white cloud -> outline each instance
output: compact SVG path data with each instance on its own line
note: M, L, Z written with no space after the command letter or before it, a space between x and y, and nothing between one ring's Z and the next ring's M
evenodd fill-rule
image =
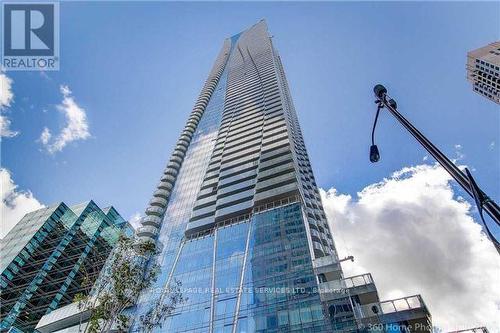
M366 187L354 198L331 189L327 192L322 190L323 202L332 227L340 255L354 255L356 262L343 264L346 275L350 275L371 272L383 300L408 295L421 294L432 313L433 323L444 331L486 325L493 331L500 327L500 259L494 247L470 215L470 206L466 201L455 198L450 183L452 178L438 165L420 165L402 169L380 182Z
M0 137L14 137L19 133L10 129L11 121L3 113L6 108L10 106L12 101L14 97L12 90L12 79L7 76L3 73L0 72Z
M0 72L0 108L8 107L13 99L12 86L11 87L12 81L12 79L8 77L3 73Z
M142 217L140 213L138 212L136 212L130 217L128 221L136 231L137 229L137 228L141 226L141 219Z
M49 129L46 127L45 127L40 136L39 140L43 145L47 145L52 136Z
M495 141L493 141L489 144L489 148L490 150L494 150L496 144Z
M90 136L87 119L86 111L78 105L75 101L71 91L68 86L61 85L60 90L63 96L61 104L57 106L57 109L64 114L67 122L65 127L61 131L60 133L53 137L48 128L45 128L41 134L40 141L45 147L49 153L53 154L60 151L69 143L75 141L88 139Z
M14 131L10 129L11 121L5 116L1 114L0 115L0 140L2 136L3 137L13 137L19 134L19 132L18 131Z
M0 168L0 193L2 201L0 208L1 214L0 238L3 238L25 214L43 207L43 206L33 195L30 191L22 191L18 190L18 186L14 182L9 171L4 168Z
M454 145L456 157L457 158L453 159L453 162L455 162L463 160L466 156L463 152L463 150L462 152L463 146L459 144L456 144Z

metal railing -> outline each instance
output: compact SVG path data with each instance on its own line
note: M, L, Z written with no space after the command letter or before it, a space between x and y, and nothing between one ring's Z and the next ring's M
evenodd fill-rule
M338 264L338 260L333 256L329 255L328 256L318 257L320 258L315 258L313 261L313 267L316 268L325 266Z
M428 316L429 314L427 308L421 296L419 295L412 295L414 296L409 296L395 299L378 302L362 305L358 305L354 306L354 312L357 319L367 318L377 316L411 310L416 310L420 309L424 311Z
M329 281L320 283L319 288L320 292L328 293L329 292L333 292L344 291L350 288L363 286L368 285L374 283L370 273L368 273L359 275L345 278L338 280Z
M390 300L380 302L380 308L383 314L391 313L408 310L412 309L425 308L425 305L421 296L419 295L412 296L404 297L401 298Z
M485 327L474 327L476 328L465 329L453 331L447 332L450 333L489 333L488 329Z
M348 277L344 278L343 280L347 288L357 287L374 283L372 277L370 273L366 273L360 275Z

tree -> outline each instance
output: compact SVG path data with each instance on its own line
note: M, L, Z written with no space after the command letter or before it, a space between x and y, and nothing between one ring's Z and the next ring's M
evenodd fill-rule
M169 284L168 288L164 290L164 293L157 299L152 307L145 314L140 317L140 322L141 332L145 332L147 333L152 332L155 327L162 327L162 324L166 317L172 313L178 305L188 300L183 297L181 290L182 282L174 278L173 283Z
M103 267L103 265L106 261L106 254L102 252L96 251L96 253L92 253L92 256L88 256L80 267L78 273L81 277L80 284L80 288L81 292L77 293L74 297L74 302L78 302L78 307L80 311L79 322L79 326L78 331L81 332L81 328L83 321L84 310L88 308L90 300L90 298L86 296L90 294L94 286L94 284L99 275L100 271Z
M75 298L81 312L90 311L90 318L84 332L93 333L110 332L114 325L121 331L126 331L130 324L130 317L124 313L125 309L134 305L142 291L150 287L159 274L159 267L155 264L146 269L148 260L157 251L154 242L141 243L137 239L121 236L112 252L110 257L96 283L87 295L78 294ZM180 292L180 282L176 281L174 290L168 293L168 303L155 306L148 312L150 314L148 318L141 319L141 323L150 331L155 327L161 324L165 317L174 310L176 305L184 300Z

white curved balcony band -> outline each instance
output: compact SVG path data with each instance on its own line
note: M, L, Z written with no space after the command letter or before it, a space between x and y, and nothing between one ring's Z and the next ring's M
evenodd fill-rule
M165 211L171 191L174 185L178 171L182 164L185 154L189 147L191 141L206 108L221 76L224 68L223 64L227 59L218 66L215 74L206 83L200 94L186 125L177 143L174 151L164 171L164 175L161 180L150 202L150 206L146 209L146 215L142 220L143 225L138 231L139 239L147 242L150 241L154 242L158 232L158 228L161 224L163 215Z
M182 164L182 158L178 156L174 155L173 154L171 158L170 156L170 162L176 162L180 164L181 162Z
M188 148L189 144L189 142L182 141L178 141L178 142L177 144L185 147Z
M196 130L195 126L191 125L193 124L189 124L185 126L185 130L183 131L191 133L192 136Z
M172 155L169 161L169 163L177 163L179 166L179 168L181 164L183 160L183 159L177 156L173 155Z
M179 144L178 142L172 154L172 156L176 156L177 155L181 157L182 158L184 158L185 154L187 150L188 149L183 146L179 146ZM181 147L183 148L180 148Z
M145 226L143 227L139 227L137 232L137 236L141 237L148 237L153 238L158 235L158 230L156 227L150 226Z
M159 189L167 190L169 193L170 196L170 191L172 190L173 186L174 185L168 182L160 182L157 187Z
M174 161L170 161L167 165L168 168L172 168L179 169L181 165L179 162Z
M197 122L199 122L201 118L202 113L200 112L195 112L197 113L192 113L190 117L189 116L189 120L193 120Z
M151 237L147 236L138 236L138 239L139 243L143 244L146 243L155 243L155 239Z
M141 224L145 226L148 225L152 225L158 227L161 225L162 218L158 216L152 215L148 215L150 216L146 216L141 219Z
M169 174L166 174L162 176L160 180L162 182L169 182L173 184L174 183L176 178L173 176Z
M190 129L184 129L181 134L182 136L186 136L187 137L191 140L191 139L193 135L193 131Z
M183 130L182 133L181 137L188 137L189 139L190 142L193 137L193 132L187 130Z
M160 216L164 213L165 209L161 207L153 206L151 206L146 209L146 214L149 215L153 215Z
M185 153L179 150L174 150L174 153L173 151L172 156L175 156L181 159L182 160L184 159Z
M163 175L160 180L161 183L170 183L172 186L172 189L175 183L175 179L177 179L171 175L167 174L168 175ZM171 188L169 189L170 191L171 189Z
M190 140L188 140L184 138L179 138L178 140L178 144L183 144L184 142L186 146L189 146Z
M174 176L174 177L177 176L178 172L176 169L171 168L167 168L164 170L164 174L166 174Z
M189 134L191 136L191 140L194 134L196 129L194 128L193 127L191 123L189 127L186 126L184 130L183 129L183 134Z
M190 136L193 136L194 130L192 126L184 126L184 129L182 130L182 134Z
M187 135L183 134L180 136L181 141L182 140L185 140L189 142L191 139L191 137Z
M183 151L185 153L187 151L187 147L183 145L176 145L175 150Z
M199 122L206 106L200 104L199 109L193 111L190 115L188 119L188 121L194 121Z
M182 136L186 136L187 137L191 140L193 135L193 131L189 129L184 129L182 133Z
M199 123L201 119L203 113L194 113L192 114L191 114L188 120L188 121L195 122L196 127Z
M159 206L163 208L164 208L167 206L168 200L164 198L158 197L154 197L150 200L149 204L152 206Z
M153 194L154 197L159 197L163 198L168 199L170 194L170 191L162 189L157 189Z

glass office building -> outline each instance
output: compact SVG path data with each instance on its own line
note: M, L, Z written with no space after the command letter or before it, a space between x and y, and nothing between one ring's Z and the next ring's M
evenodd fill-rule
M389 331L431 331L430 316L420 295L381 302L370 274L344 278L329 225L326 218L280 58L268 34L266 23L261 21L244 32L226 39L154 193L137 234L143 242L154 241L161 252L151 260L161 266L161 274L154 287L144 293L138 302L132 331L141 332L140 318L154 307L167 302L168 287L177 281L182 282L182 291L188 300L183 303L156 328L156 332L343 332L369 330L376 324L391 324ZM421 329L415 329L416 324L422 324Z
M91 286L97 277L110 252L124 228L131 228L112 206L101 210L94 202L90 201L70 207L63 203L37 210L24 216L1 242L1 332L33 332L41 317L59 307L71 303L78 292L85 292L86 286L82 283L86 278Z
M466 67L468 80L472 85L474 91L500 105L500 41L496 41L485 46L467 53L467 62Z

